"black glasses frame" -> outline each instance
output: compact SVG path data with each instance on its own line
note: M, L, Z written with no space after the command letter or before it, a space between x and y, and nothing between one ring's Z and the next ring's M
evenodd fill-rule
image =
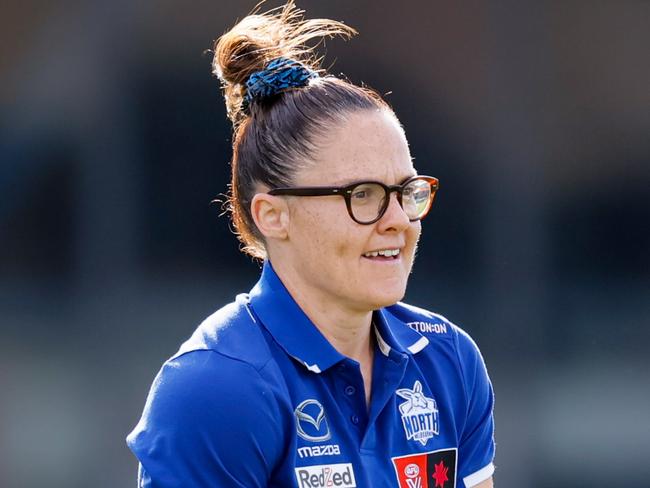
M410 219L411 222L422 220L429 212L436 193L439 187L439 180L435 177L420 175L406 178L401 184L395 185L387 185L381 182L369 180L357 182L341 187L312 186L308 187L297 187L275 188L268 192L269 195L306 196L323 196L338 195L344 197L349 215L356 223L363 225L369 225L374 223L381 219L385 213L390 202L390 195L393 191L397 193L398 202L403 209L402 198L403 192L406 186L415 180L425 180L430 186L431 190L427 210L419 217L415 219ZM361 221L356 218L353 213L352 208L351 196L355 188L365 184L376 184L382 187L385 192L385 198L376 218L370 221Z

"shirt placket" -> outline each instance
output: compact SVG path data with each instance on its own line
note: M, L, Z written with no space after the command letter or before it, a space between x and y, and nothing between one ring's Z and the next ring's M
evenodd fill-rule
M345 359L336 366L336 372L334 376L334 386L336 390L336 397L340 399L339 404L340 408L345 412L346 417L345 422L349 427L349 431L354 432L357 446L360 446L362 440L365 432L368 421L368 413L366 407L364 386L359 364L355 361L349 359Z

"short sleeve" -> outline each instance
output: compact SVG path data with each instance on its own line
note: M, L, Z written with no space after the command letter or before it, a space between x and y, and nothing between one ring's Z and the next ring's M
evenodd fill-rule
M492 476L494 469L493 463L495 452L493 406L494 408L494 394L484 361L476 344L465 332L459 330L458 339L458 351L467 397L467 415L460 435L459 448L459 467L458 471L467 488L474 486Z
M200 350L184 354L165 363L152 385L141 420L127 439L127 444L139 460L139 486L148 488L195 487L219 487L266 488L272 472L285 449L283 432L287 431L281 420L287 415L282 415L278 394L253 366L209 350Z

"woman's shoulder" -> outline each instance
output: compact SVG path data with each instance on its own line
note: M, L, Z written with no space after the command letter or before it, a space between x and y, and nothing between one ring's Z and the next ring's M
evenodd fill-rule
M396 319L410 329L426 337L430 344L436 347L447 347L455 349L458 354L464 356L468 354L480 354L478 347L468 332L442 315L432 311L402 302L398 302L385 310Z
M250 395L252 400L261 390L271 392L270 398L282 398L285 384L274 360L259 323L251 312L247 294L239 294L234 301L226 305L203 320L190 337L180 347L176 353L164 362L152 384L149 394L149 400L165 406L176 405L181 409L193 404L209 404L212 396L238 397L242 399Z
M165 362L151 387L141 419L127 438L127 443L140 462L142 472L155 481L166 481L165 486L207 486L207 480L220 486L230 486L234 478L244 481L236 486L261 486L271 475L271 470L285 455L287 448L287 432L291 432L292 411L279 386L267 373L266 368L261 370L249 362L226 356L214 349L194 349L180 354Z
M284 453L286 432L290 432L292 408L286 399L283 382L272 359L262 332L248 309L246 295L239 295L236 300L217 311L202 322L174 356L165 362L155 378L148 395L144 411L139 422L127 438L127 443L152 479L176 479L174 486L179 486L194 473L222 466L242 468L241 480L251 475L243 460L260 455L264 458L257 468L259 479L267 479L266 466L273 466ZM214 472L214 480L221 480L224 473ZM258 486L252 482L246 486Z
M213 313L200 324L174 355L165 361L158 373L150 389L148 401L154 402L168 411L172 407L182 410L196 411L192 405L206 405L221 398L255 399L260 391L274 392L269 398L282 397L277 394L282 385L266 341L259 325L248 307L248 295L242 293L232 302Z
M386 309L392 316L402 322L411 329L419 333L428 338L445 339L453 339L458 333L464 333L460 327L453 323L444 316L426 309L402 302L399 302Z
M226 305L209 316L197 327L189 339L184 342L176 353L170 360L171 361L198 351L211 351L215 353L213 362L219 362L220 357L225 362L235 361L246 364L256 370L261 371L271 358L270 351L259 324L249 308L249 299L247 294L239 294L234 301Z

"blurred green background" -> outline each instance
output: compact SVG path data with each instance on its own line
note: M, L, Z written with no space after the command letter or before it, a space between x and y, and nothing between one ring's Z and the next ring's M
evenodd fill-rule
M406 301L440 312L469 331L481 346L497 393L497 487L647 487L650 479L650 91L650 1L515 1L486 2L305 0L298 3L311 16L344 20L362 33L351 42L328 41L325 66L384 92L405 126L418 171L441 179L441 190L425 228ZM211 76L209 50L214 39L255 6L249 1L76 1L8 0L0 13L0 376L0 487L135 487L136 462L123 440L138 419L150 384L160 365L208 314L254 284L260 267L242 255L219 206L209 202L227 190L231 135L217 80Z

